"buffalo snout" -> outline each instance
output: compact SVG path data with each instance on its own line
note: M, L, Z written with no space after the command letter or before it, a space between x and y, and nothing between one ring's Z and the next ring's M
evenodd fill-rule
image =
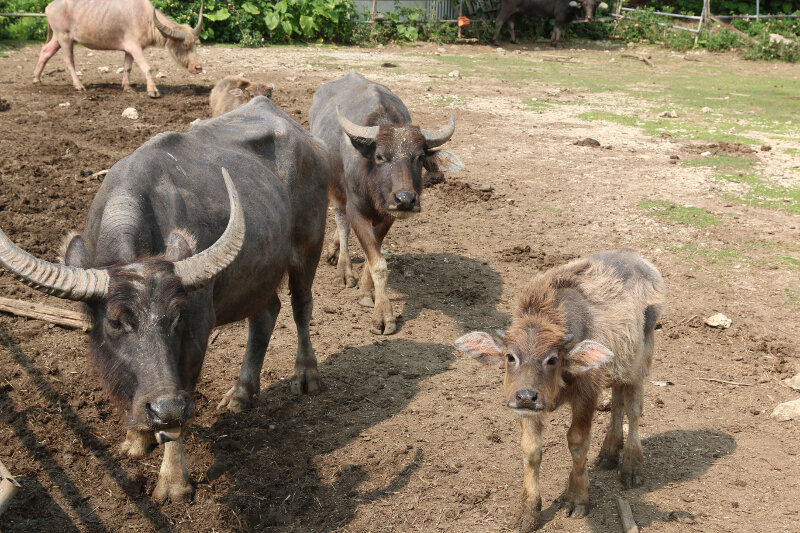
M417 196L414 192L408 191L398 192L393 194L395 202L394 207L399 211L412 211L416 207L418 207L417 200Z
M155 400L145 404L145 409L148 423L155 429L170 428L180 426L188 420L190 407L188 398L179 396L161 396Z
M531 389L521 389L515 393L513 402L509 402L511 407L518 409L523 409L537 410L542 409L538 401L539 397L538 392Z

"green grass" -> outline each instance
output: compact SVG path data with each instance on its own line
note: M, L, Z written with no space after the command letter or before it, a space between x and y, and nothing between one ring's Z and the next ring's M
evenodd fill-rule
M800 308L800 289L796 288L788 287L784 289L784 293L782 298L787 304L794 305Z
M645 210L651 215L658 218L696 227L703 228L723 224L719 218L705 210L694 206L682 206L672 202L657 200L651 200L649 201L643 201L638 204L640 208Z
M800 257L788 256L784 256L780 258L781 262L789 268L793 270L800 270Z
M724 171L746 171L751 170L757 161L753 159L727 155L713 155L713 156L681 161L685 166L704 166L713 168Z
M460 105L465 103L465 99L459 96L449 95L439 95L429 101L434 105L443 106Z
M730 193L725 194L726 198L746 204L766 208L775 209L791 213L800 213L800 187L787 187L775 184L765 177L752 173L740 173L736 174L721 174L713 177L719 180L746 184L749 190L739 195Z

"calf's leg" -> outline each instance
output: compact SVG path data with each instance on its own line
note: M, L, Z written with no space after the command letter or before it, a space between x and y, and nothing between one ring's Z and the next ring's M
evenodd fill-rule
M350 224L343 209L336 207L334 216L337 228L334 234L334 239L329 247L327 255L327 259L330 264L337 266L337 272L340 278L346 287L355 287L356 281L352 271L352 263L349 254L349 247L348 243L350 231Z
M133 60L133 56L125 51L123 67L122 91L130 90L129 76L132 68Z
M596 464L599 468L608 469L616 468L618 464L619 453L623 446L623 429L624 403L622 390L622 386L614 386L612 390L611 407L611 418L608 430L597 459Z
M41 48L40 56L34 71L33 83L40 83L43 70L50 58L60 49L61 45L55 35L54 35L52 39Z
M146 77L147 91L148 95L152 98L158 98L161 96L154 82L152 74L152 70L145 58L143 51L139 45L134 43L124 46L125 52L131 55Z
M589 509L587 457L590 442L590 433L595 402L594 398L583 398L577 397L571 402L572 410L572 422L567 434L568 447L573 461L573 468L569 478L569 482L566 497L566 503L571 517L580 518L586 516Z
M152 451L157 445L153 430L144 431L135 429L129 429L126 435L126 439L120 447L120 451L132 458L139 458L143 457Z
M540 415L531 417L520 417L521 433L521 446L523 457L523 487L517 527L520 533L528 533L534 531L538 524L541 512L542 502L539 484L539 475L542 456L542 435L543 423Z
M166 443L164 447L164 455L157 483L153 493L153 499L158 502L173 501L180 501L188 499L191 495L193 488L187 472L184 454L184 436L182 435L179 439Z
M513 15L512 11L502 6L496 20L495 31L492 42L495 46L499 45L499 38L502 27L509 19Z
M72 78L74 88L81 91L85 91L85 88L80 81L77 75L77 72L74 64L73 41L66 37L62 37L60 44L63 49L66 67Z
M639 433L639 419L642 413L643 399L642 383L623 386L623 394L626 414L628 418L628 434L623 449L620 473L621 482L625 488L636 487L642 485L643 461L643 453Z
M374 225L357 213L351 217L351 223L361 245L365 252L374 289L375 299L371 332L377 334L391 335L396 331L396 320L393 313L387 291L388 277L388 267L386 261L381 252L381 245L394 220L391 216ZM362 274L362 300L368 284L364 286L364 277ZM348 213L355 211L348 208Z
M248 340L240 375L236 383L224 396L216 408L221 409L226 407L232 412L237 413L249 407L253 398L260 392L260 375L265 355L281 305L279 298L276 293L263 310L249 318Z

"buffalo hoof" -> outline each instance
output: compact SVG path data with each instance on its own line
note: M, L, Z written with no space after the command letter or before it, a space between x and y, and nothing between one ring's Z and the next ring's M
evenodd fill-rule
M588 503L578 503L568 502L567 505L568 516L572 518L582 518L588 515L589 507Z
M329 250L326 255L326 262L332 266L338 266L339 248L337 245L336 247L331 247L334 249Z
M643 478L641 468L636 468L630 465L623 465L620 471L620 480L624 488L627 489L638 487L643 484Z
M515 39L511 39L510 42L513 44L519 44L519 41Z
M374 303L373 299L369 296L363 296L359 301L358 303L363 306L371 308L374 307Z
M160 478L157 483L152 495L153 499L159 503L164 503L168 501L177 502L188 501L191 497L193 491L193 487L189 481L174 483L167 483L164 479Z
M35 85L40 85L41 83L41 79L39 78L34 78L32 82Z
M495 40L492 41L492 45L493 45L497 47L501 46L500 45L499 41Z
M86 91L85 87L81 85L74 85L74 88L79 91L84 92Z
M239 413L251 407L253 395L246 391L244 387L237 382L223 397L223 399L218 403L217 407L218 411L226 408L233 413Z
M157 445L153 431L148 431L128 430L125 441L120 446L120 451L129 457L134 458L140 458L149 454Z
M618 465L618 453L614 453L610 451L605 449L601 449L595 462L595 466L600 469L605 470L611 470L615 469Z
M518 533L532 533L538 527L539 523L541 508L541 499L537 499L535 502L522 502L517 521L516 529Z
M372 322L371 333L378 335L389 335L394 334L397 330L396 322L394 320L388 321L381 318L374 318Z
M295 395L308 394L316 394L322 390L322 385L317 368L311 369L296 368L294 377L290 381L290 392Z
M147 93L150 98L156 99L161 97L161 95L157 88L153 90L148 90L148 92Z

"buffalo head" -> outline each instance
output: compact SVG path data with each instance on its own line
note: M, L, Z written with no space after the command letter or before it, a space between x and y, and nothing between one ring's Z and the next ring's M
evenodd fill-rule
M373 189L373 199L375 207L382 215L387 213L397 218L404 218L421 210L420 197L422 190L422 180L421 173L423 167L432 172L458 171L464 167L456 155L444 150L432 150L448 141L453 135L455 128L455 118L451 115L449 125L437 130L424 130L415 125L407 124L384 123L377 126L363 126L355 124L341 114L337 107L337 119L342 130L350 139L353 144L367 160L369 180Z
M604 2L597 3L597 0L571 0L569 3L570 7L580 10L583 15L585 23L594 21L596 11L598 8L603 9L608 9L608 5Z
M202 1L196 27L192 29L189 25L178 24L168 19L166 24L160 20L158 11L154 8L153 13L153 19L156 27L166 40L166 47L176 61L178 63L191 72L197 74L203 71L202 67L199 63L195 54L195 50L200 43L200 35L202 27L203 7Z
M199 253L194 254L194 238L182 229L174 230L168 235L165 254L101 268L92 265L89 250L81 234L74 234L67 239L64 256L65 264L55 264L35 257L16 246L0 229L0 263L21 281L45 293L66 299L85 302L92 325L89 345L94 367L112 397L128 408L129 423L132 429L155 432L155 439L161 442L177 439L190 414L190 397L181 384L190 382L186 373L199 371L199 364L194 368L184 359L187 343L205 343L207 339L192 335L192 325L203 319L203 307L190 305L188 294L211 283L234 261L244 241L244 215L236 190L227 171L222 170L230 201L230 217L226 230L213 245Z

